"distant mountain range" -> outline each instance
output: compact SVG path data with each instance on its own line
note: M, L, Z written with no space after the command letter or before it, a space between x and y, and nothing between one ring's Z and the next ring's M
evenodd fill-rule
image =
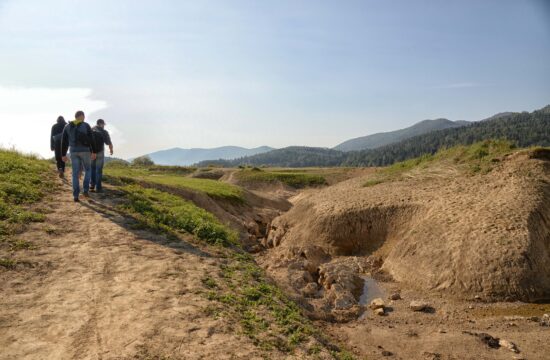
M346 152L377 148L383 146L433 131L463 126L469 124L470 122L461 120L457 121L453 121L443 118L432 120L424 120L406 128L394 131L374 134L348 140L334 147L333 149Z
M220 147L207 149L201 148L193 148L189 149L179 148L174 148L155 152L147 154L156 164L165 165L178 165L182 166L191 165L207 159L220 159L229 160L264 153L273 150L271 147L265 146L249 149L236 146L224 146Z
M187 149L175 148L147 154L156 164L167 165L195 165L203 166L214 164L225 166L234 166L242 164L297 167L306 166L335 166L340 165L363 166L376 166L385 165L425 153L431 153L444 146L452 146L458 144L466 144L489 138L506 138L516 142L520 146L538 145L549 146L550 142L549 105L532 113L524 112L502 112L485 119L472 122L463 120L453 121L443 118L421 121L409 127L394 131L369 135L348 140L331 149L299 146L294 146L278 149L265 146L249 149L236 146L226 146L208 149L198 148Z
M521 147L534 146L550 146L550 105L532 112L518 112L499 113L489 118L474 122L450 122L456 125L445 128L426 132L375 148L369 148L358 151L342 151L334 149L295 146L279 149L256 155L244 157L232 160L209 160L201 162L199 166L214 164L221 166L235 166L239 165L296 167L319 166L384 166L425 154L432 154L443 148L459 145L466 145L483 140L494 139L506 139ZM450 120L440 121L435 122L444 124Z

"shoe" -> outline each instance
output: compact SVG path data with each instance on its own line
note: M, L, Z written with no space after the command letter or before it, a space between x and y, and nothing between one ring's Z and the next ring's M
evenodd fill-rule
M90 191L93 191L91 192L95 191L95 185L90 185Z
M91 197L90 196L88 192L83 192L83 196L87 198Z
M64 179L64 172L60 170L58 171L59 173L58 175L60 179Z
M74 198L74 200L73 198L74 202L80 202L79 198Z
M102 189L98 189L97 188L96 193L104 193L104 190Z
M91 187L90 192L94 193L92 192L96 192L96 190L92 188ZM97 192L99 192L98 190Z

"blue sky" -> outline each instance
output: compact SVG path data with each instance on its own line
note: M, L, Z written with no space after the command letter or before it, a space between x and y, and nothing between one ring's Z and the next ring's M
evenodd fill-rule
M442 117L453 119L477 120L502 111L530 111L550 103L550 0L467 0L261 1L138 1L0 0L0 119L3 128L0 143L49 156L47 130L60 113L70 118L78 108L88 113L90 122L102 116L114 134L117 156L128 157L170 147L211 147L227 145L284 147L292 144L333 147L348 138L405 127L423 119Z

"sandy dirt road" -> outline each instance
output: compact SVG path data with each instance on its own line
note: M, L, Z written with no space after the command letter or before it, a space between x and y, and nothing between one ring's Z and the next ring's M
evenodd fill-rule
M135 224L113 211L112 193L104 195L92 194L92 199L79 204L73 203L67 185L62 193L54 195L59 201L45 203L51 210L45 223L35 224L18 237L31 243L35 249L16 252L19 264L15 270L0 269L0 359L143 359L258 358L258 352L248 338L237 335L231 324L208 316L205 312L208 302L201 293L201 278L217 270L217 259L185 242L179 241L172 242L163 236L136 229Z

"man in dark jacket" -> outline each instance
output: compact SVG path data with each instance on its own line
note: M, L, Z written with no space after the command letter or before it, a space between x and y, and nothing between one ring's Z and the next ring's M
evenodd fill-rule
M66 125L66 122L63 116L58 116L56 124L52 125L50 140L50 147L52 152L54 150L57 167L58 172L60 178L64 178L65 163L62 159L61 145L62 141L63 131Z
M62 139L62 151L63 161L67 162L67 150L70 149L70 154L72 169L72 175L73 197L75 202L79 201L80 186L79 185L79 172L82 166L85 172L83 184L83 196L89 197L89 189L91 173L91 161L95 159L96 153L95 144L91 127L84 122L85 118L84 112L78 110L75 115L75 119L64 127Z
M96 159L92 161L91 168L91 191L95 191L99 193L103 192L102 187L102 173L104 164L105 150L105 145L109 146L110 155L113 155L113 147L109 133L104 128L106 124L103 119L98 119L96 123L97 125L92 129L94 137L96 150Z

